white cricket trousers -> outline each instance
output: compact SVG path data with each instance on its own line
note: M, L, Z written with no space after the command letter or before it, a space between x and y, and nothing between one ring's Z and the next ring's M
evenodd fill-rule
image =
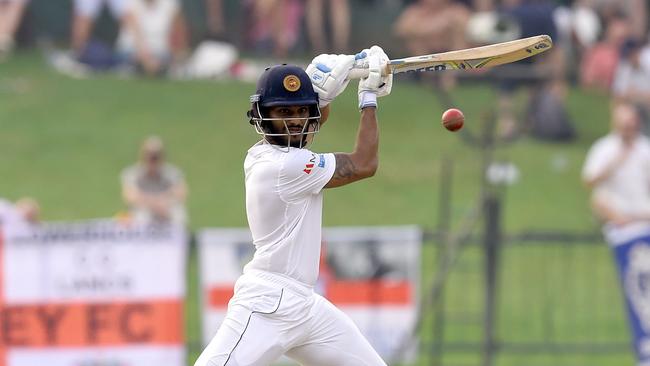
M229 303L227 315L216 334L193 366L261 366L270 365L284 354L305 366L385 366L386 364L371 346L348 316L320 295L314 293L313 289L286 276L256 270L249 271L238 280L235 286L235 294Z

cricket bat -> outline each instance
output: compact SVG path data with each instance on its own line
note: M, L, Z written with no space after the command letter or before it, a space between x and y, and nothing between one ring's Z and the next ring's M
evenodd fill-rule
M495 44L441 53L410 57L390 60L382 70L382 75L394 74L408 72L439 71L456 69L457 70L465 70L487 68L517 61L542 53L552 47L552 39L547 35L539 35L531 37ZM364 63L355 64L349 75L349 79L365 78L368 74L368 61Z

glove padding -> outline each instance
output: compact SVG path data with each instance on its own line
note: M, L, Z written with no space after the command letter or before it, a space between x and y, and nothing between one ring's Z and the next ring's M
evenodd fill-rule
M355 57L351 55L347 55L321 54L313 59L306 69L306 72L309 76L314 90L318 93L319 99L319 107L323 107L329 104L340 94L345 90L349 82L347 78L350 70L355 61Z
M363 58L367 58L368 67L369 73L368 77L361 79L358 86L359 104L360 109L371 106L377 106L376 98L388 95L390 94L392 87L393 75L391 74L384 76L381 73L384 66L388 63L389 59L381 47L375 45L370 48L364 50L356 56L358 60L360 59L365 63Z

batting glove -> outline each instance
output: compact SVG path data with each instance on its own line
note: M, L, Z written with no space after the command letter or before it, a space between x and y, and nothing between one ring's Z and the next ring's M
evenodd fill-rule
M355 57L351 55L345 55L321 54L312 60L306 69L306 72L309 76L312 82L312 86L319 96L319 107L323 107L329 104L340 94L345 90L349 82L347 78L350 71L355 60Z
M385 96L390 94L392 88L393 74L382 76L382 70L389 61L388 57L381 47L373 45L370 49L366 49L357 55L357 59L367 59L369 73L368 77L361 79L358 86L359 106L360 110L366 107L377 107L377 97Z

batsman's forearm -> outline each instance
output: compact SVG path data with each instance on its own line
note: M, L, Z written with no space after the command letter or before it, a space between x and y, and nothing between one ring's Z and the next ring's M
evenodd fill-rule
M379 133L375 107L368 107L361 110L360 124L357 135L355 147L352 155L356 166L364 171L368 176L372 176L376 172L378 165L378 153Z

